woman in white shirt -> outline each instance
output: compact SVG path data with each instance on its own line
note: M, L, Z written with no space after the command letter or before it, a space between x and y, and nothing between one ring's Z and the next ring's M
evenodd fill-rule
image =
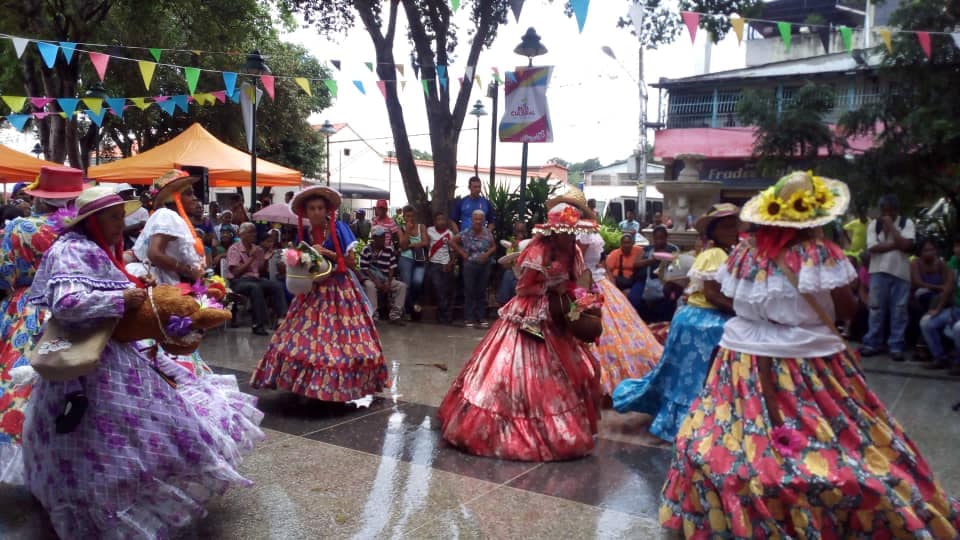
M845 183L797 171L748 202L741 214L742 221L759 225L755 242L741 243L718 273L724 295L732 298L736 316L727 323L705 387L678 432L674 463L663 489L662 524L692 537L763 538L960 538L960 503L946 496L914 444L866 384L858 359L833 327L833 319L841 318L856 305L849 285L857 275L838 245L816 238L815 229L844 213L851 197Z

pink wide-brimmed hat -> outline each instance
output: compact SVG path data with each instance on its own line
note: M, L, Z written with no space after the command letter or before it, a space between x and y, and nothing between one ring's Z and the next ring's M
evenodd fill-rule
M45 166L40 168L40 173L36 182L27 187L23 191L30 196L48 199L73 199L78 197L84 190L83 174L82 170L65 167L49 167Z
M141 203L137 200L127 201L116 194L114 189L106 186L97 186L85 190L76 200L75 204L77 211L77 216L66 220L63 226L65 230L71 228L80 223L85 219L105 209L120 205L124 205L125 216L128 216L141 207Z

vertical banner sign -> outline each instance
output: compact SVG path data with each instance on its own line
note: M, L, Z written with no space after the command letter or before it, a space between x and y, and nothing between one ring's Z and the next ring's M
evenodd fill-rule
M505 89L505 106L499 129L500 142L525 142L536 143L553 141L552 126L550 120L546 92L552 72L552 66L543 67L519 67L513 72L506 72Z

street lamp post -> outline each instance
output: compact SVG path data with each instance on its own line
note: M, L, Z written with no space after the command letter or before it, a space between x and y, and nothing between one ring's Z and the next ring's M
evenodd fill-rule
M499 83L495 81L488 85L487 97L492 99L491 135L490 171L490 180L492 186L495 182L496 170L496 153L497 131L498 102L499 88Z
M257 164L257 144L256 135L257 113L257 95L256 80L259 76L272 73L270 69L265 63L262 55L257 48L247 55L244 67L243 72L251 76L253 94L251 97L251 145L251 173L250 185L251 187L250 202L251 216L256 210L256 186Z
M104 99L109 97L106 91L100 82L95 82L85 93L85 97L91 98ZM95 164L99 166L100 156L100 148L102 128L101 125L97 125L95 155Z
M338 191L342 191L342 157L345 156L350 157L350 148L343 148L340 154L340 165L339 170L338 187Z
M469 114L470 114L476 117L476 141L475 164L474 168L476 177L479 177L479 156L480 134L479 130L480 126L480 117L487 115L485 108L481 100L478 99Z
M326 175L327 185L329 188L331 179L330 172L330 136L336 132L336 130L329 120L325 120L320 130L325 135L326 143Z
M643 59L643 48L639 47L638 78L633 78L632 74L619 60L612 49L608 46L602 46L602 52L617 62L638 86L639 98L639 147L637 152L638 182L638 213L641 217L641 222L646 223L647 219L646 199L647 181L647 138L646 134L647 130L646 115L648 97L644 80Z
M514 53L528 58L528 67L532 67L532 61L534 57L543 55L547 53L546 47L541 43L541 39L533 27L530 27L523 36L520 44L514 49ZM528 150L528 142L524 141L522 145L521 170L521 178L519 198L519 206L523 212L525 208Z

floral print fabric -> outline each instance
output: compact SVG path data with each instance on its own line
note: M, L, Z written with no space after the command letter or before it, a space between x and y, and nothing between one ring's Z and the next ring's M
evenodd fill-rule
M784 417L784 425L775 427L761 390L757 356L720 349L701 396L694 403L677 436L675 461L664 486L660 520L666 527L683 531L687 538L908 539L954 539L960 537L960 503L947 497L935 480L927 462L873 392L869 390L855 359L844 353L828 358L788 359L770 358L775 406Z
M604 297L602 312L603 333L593 348L601 369L601 385L604 395L611 395L615 387L625 379L642 377L656 366L663 352L663 346L659 343L624 295L610 280L600 279L596 283Z

